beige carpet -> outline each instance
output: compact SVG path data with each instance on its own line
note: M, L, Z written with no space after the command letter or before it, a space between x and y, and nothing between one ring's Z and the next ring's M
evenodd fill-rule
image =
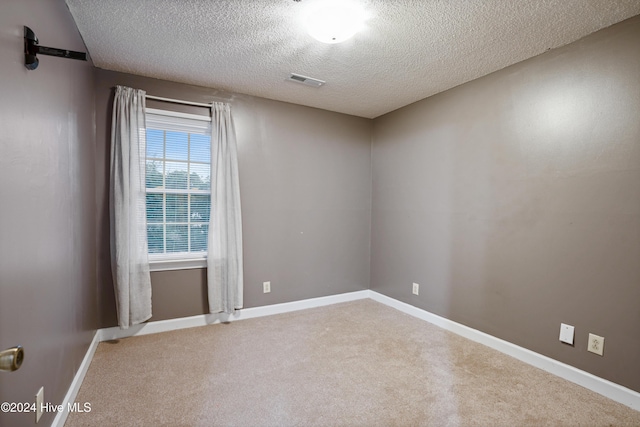
M66 426L349 426L456 426L460 425L481 426L583 426L640 425L640 413L581 387L371 300L364 300L280 315L125 339L99 345L76 402L91 402L91 413L69 415Z

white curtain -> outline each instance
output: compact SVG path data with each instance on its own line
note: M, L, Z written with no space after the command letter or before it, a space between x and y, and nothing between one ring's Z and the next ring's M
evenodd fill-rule
M112 268L119 326L124 328L147 321L151 316L151 287L148 256L146 222L145 165L146 144L145 137L145 91L117 86L113 106L111 141L111 169L110 192L111 228L111 248Z
M235 132L228 103L215 102L212 107L211 181L211 212L209 226L207 268L209 313L230 313L243 307L243 270L241 209Z

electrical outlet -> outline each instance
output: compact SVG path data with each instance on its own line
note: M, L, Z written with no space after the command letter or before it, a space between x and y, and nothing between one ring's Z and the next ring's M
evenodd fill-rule
M569 325L562 323L561 322L560 334L559 339L560 341L568 344L573 345L574 339L574 326Z
M603 356L604 341L604 337L589 333L588 345L587 350L590 352Z
M35 397L36 399L36 408L35 412L36 416L36 423L38 423L43 413L43 403L44 387L42 386L37 393Z
M263 293L269 293L271 292L271 288L270 281L266 281L268 282L263 282Z
M412 293L415 295L419 295L419 284L417 283L413 283Z

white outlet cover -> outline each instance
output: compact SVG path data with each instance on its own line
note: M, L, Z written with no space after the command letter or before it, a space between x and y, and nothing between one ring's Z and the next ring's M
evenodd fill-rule
M560 334L559 339L560 341L568 344L573 345L574 341L574 326L569 325L562 323L561 322Z
M604 337L589 333L588 345L587 350L590 352L603 356L604 341Z
M35 410L36 418L36 423L38 423L43 413L42 408L43 410L43 400L44 390L43 385L39 390L36 395L36 412Z
M413 283L412 292L415 295L419 295L419 284L417 283Z
M263 282L263 293L270 293L271 289L270 285L270 281L266 281L268 282Z

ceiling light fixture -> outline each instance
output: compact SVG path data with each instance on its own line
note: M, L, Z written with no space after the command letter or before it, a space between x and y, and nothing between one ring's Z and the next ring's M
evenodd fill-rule
M306 18L307 29L310 35L319 41L330 44L340 43L354 36L363 26L365 19L365 15L363 10L355 5L342 1L322 1L309 8Z

